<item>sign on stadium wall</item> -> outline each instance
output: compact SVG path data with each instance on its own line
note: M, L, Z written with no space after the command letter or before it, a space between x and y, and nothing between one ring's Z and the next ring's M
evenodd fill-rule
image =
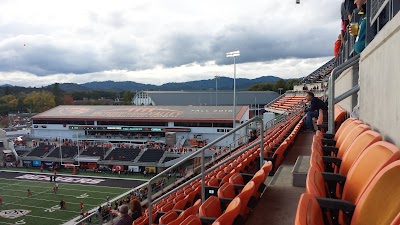
M56 180L57 182L70 183L89 184L97 184L102 182L106 180L101 179L81 178L77 177L57 176ZM40 181L50 181L50 176L44 175L24 174L26 175L19 176L15 178L20 179L35 180Z
M10 210L1 210L0 213L0 217L8 219L15 219L20 217L26 215L31 212L30 210L16 209L12 209Z

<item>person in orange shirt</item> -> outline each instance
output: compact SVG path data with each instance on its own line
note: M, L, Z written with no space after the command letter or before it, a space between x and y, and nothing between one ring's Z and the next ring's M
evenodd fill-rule
M53 189L53 193L57 194L56 193L57 189L56 190L56 186L54 186Z
M0 205L2 205L2 200L3 202L2 197L2 196L0 196Z
M80 204L80 208L82 211L83 207L83 202L81 200Z
M32 194L30 190L31 189L26 190L28 191L28 197L31 196L32 196Z
M342 36L343 35L339 34L338 38L335 42L334 47L334 54L335 58L337 58L342 44Z

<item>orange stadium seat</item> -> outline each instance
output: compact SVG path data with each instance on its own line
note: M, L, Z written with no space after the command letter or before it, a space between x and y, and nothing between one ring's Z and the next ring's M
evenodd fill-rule
M329 210L333 208L342 208L339 218L339 224L364 225L389 224L398 224L400 208L400 177L397 175L400 174L400 161L398 160L386 166L378 173L368 185L355 205L341 201L337 201L333 202L322 198L317 199L313 196L309 194L303 194L300 199L297 210L295 222L295 225L303 225L314 224L312 225L328 224L332 221L333 217L328 217L324 224L323 217L323 212L321 208ZM342 213L344 209L347 213Z
M164 214L164 215L160 217L159 222L161 224L167 224L171 222L172 221L173 221L178 218L178 213L174 211L172 211L172 210L168 212Z
M202 225L202 223L200 219L199 217L198 219L198 217L194 215L191 215L187 217L180 225Z
M241 208L241 202L240 198L234 198L228 206L225 211L221 216L217 218L213 224L214 225L231 225L233 224L235 219L238 215Z

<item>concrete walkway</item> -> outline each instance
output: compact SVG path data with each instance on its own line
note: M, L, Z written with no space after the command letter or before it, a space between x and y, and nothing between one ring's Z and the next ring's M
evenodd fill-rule
M278 170L281 170L276 173L270 184L262 197L259 201L255 209L248 219L246 224L257 225L265 224L272 225L293 225L294 223L298 201L301 194L305 192L305 188L297 187L292 187L292 171L297 158L300 155L310 155L313 133L306 133L300 132L295 142Z

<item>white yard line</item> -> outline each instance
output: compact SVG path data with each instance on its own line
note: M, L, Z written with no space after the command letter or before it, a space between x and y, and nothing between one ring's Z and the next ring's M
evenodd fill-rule
M28 197L29 196L23 197L20 199L16 201L10 203L6 203L5 205L14 204L15 204L15 203L27 198L32 197L37 195L42 194L47 192L47 190L45 191L36 193Z
M54 202L59 203L59 201L58 200L42 199L29 197L29 199L37 200L41 201ZM16 196L10 195L1 195L4 197L10 197L21 198L25 198L23 197ZM69 202L68 204L74 205L72 204L80 205L80 203L74 202ZM90 206L94 207L98 205L96 205L88 204L84 203L84 206Z
M76 189L66 188L65 189L64 184L60 184L59 182L59 190L76 191L81 191L93 193L98 193L108 195L110 195L110 192L101 191L89 190ZM20 186L24 186L33 188L38 187L43 188L43 186L24 185L20 184L18 185ZM1 190L9 190L13 191L13 189L9 189L1 188ZM49 188L53 187L49 185Z
M28 214L23 216L38 218L44 219L55 220L64 222L66 220L54 218L49 217L45 217L30 215Z
M16 204L19 208L20 206L22 207L26 207L30 208L29 207L33 208L42 209L47 210L45 209L50 209L51 207L50 208L35 206L28 205ZM59 211L71 213L77 214L81 212L77 211L72 211L66 210L54 209L55 211ZM47 214L49 214L52 212L47 212Z

